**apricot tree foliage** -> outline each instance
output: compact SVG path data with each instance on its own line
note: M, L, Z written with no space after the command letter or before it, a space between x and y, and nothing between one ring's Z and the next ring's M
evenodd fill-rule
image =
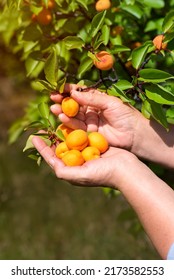
M35 102L29 103L25 115L12 126L10 132L10 142L15 142L24 129L31 127L37 130L44 127L55 129L56 123L54 117L50 114L48 104L50 91L63 91L64 83L78 83L101 89L109 94L121 98L124 102L128 102L140 110L145 117L155 119L168 130L169 123L174 123L174 69L173 65L174 59L174 0L165 1L161 0L152 1L146 0L113 0L109 9L98 12L96 8L96 0L55 0L53 7L49 8L49 0L10 0L1 2L0 31L4 44L25 63L26 73L26 79L31 80L31 87L41 95L36 95ZM105 71L98 70L94 64L95 54L100 51L106 51L114 56L114 64L111 70ZM43 9L48 12L43 14Z

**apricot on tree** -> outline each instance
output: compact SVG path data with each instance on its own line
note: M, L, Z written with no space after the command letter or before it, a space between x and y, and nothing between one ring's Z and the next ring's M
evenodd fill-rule
M95 5L96 10L99 12L101 12L101 11L109 9L111 7L111 3L110 0L98 0Z
M112 68L114 63L114 59L112 55L106 51L101 51L96 54L96 60L94 60L94 64L96 67L97 68L101 70L108 70Z

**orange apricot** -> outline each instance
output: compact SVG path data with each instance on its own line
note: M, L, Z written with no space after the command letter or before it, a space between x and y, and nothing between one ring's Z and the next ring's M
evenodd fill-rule
M95 5L95 9L99 12L101 12L101 11L109 9L111 7L111 3L110 0L98 0Z
M112 55L106 51L101 51L96 54L96 60L94 60L94 64L96 67L97 68L101 70L108 70L112 68L114 63L114 59Z
M69 150L65 142L62 142L58 144L55 150L55 153L58 158L62 158Z
M37 20L39 24L44 25L45 25L45 26L50 24L52 20L52 15L49 9L43 8L39 14L37 16Z
M165 50L167 47L167 43L163 43L165 36L163 34L159 34L161 35L157 35L153 40L153 43L157 51L158 50Z
M98 132L92 132L88 135L89 145L90 146L95 147L102 153L103 153L107 150L109 146L107 141L103 135Z
M62 101L61 107L64 114L65 114L69 117L73 117L76 116L79 110L79 105L73 98L69 97L65 97Z
M119 25L114 27L113 27L111 31L112 36L116 36L121 34L123 32L124 28L124 27Z
M84 149L88 144L88 136L87 132L83 131L85 130L78 129L76 130L75 130L68 134L67 138L66 139L66 143L69 149L78 150L80 151Z
M55 5L55 0L49 0L47 6L47 8L43 2L42 0L42 6L49 9L51 10L54 9Z
M61 124L57 127L56 131L59 130L61 130L64 137L66 138L68 135L70 133L74 130L68 127L64 124L63 123Z
M87 161L99 158L100 156L100 152L98 148L90 146L88 146L83 150L82 151L82 155L85 161Z
M71 150L66 153L65 154L62 158L62 162L63 161L65 165L70 166L79 166L83 164L84 163L84 159L80 151L76 150Z

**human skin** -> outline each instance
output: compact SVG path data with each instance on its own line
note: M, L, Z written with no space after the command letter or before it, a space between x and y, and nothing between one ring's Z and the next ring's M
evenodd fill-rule
M144 159L158 163L169 168L174 168L174 127L170 127L169 133L168 131L155 121L147 119L137 110L133 107L126 103L124 103L118 98L102 93L98 90L92 89L82 92L78 91L79 86L71 84L66 84L65 89L65 93L70 93L73 98L81 105L79 112L75 118L69 118L64 114L62 112L60 104L63 98L63 96L58 93L51 93L50 99L57 104L51 105L51 111L60 118L61 121L68 126L74 129L80 128L89 131L98 131L105 136L111 146L124 148L130 151L139 157Z
M32 141L38 151L53 170L58 178L68 181L72 184L84 186L107 186L114 189L119 189L123 195L133 208L137 214L144 228L155 247L163 259L167 259L167 254L170 247L174 241L174 222L173 218L174 206L174 192L169 186L160 179L144 164L133 154L123 149L110 147L108 151L101 156L101 158L86 162L82 166L68 167L59 159L55 155L54 147L50 147L38 136L34 136Z

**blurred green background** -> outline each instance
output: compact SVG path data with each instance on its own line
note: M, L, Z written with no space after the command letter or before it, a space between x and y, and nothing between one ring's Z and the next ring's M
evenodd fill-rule
M22 152L27 137L25 134L16 144L8 145L8 130L12 122L23 115L26 106L29 100L33 98L35 93L31 89L26 79L23 65L19 60L17 56L13 55L0 43L0 57L1 61L0 76L0 113L1 119L0 142L0 259L52 259L56 260L63 259L159 259L158 255L152 246L148 238L142 229L133 211L121 195L117 196L106 195L101 188L82 188L68 184L68 183L58 180L47 166L43 163L40 168Z

